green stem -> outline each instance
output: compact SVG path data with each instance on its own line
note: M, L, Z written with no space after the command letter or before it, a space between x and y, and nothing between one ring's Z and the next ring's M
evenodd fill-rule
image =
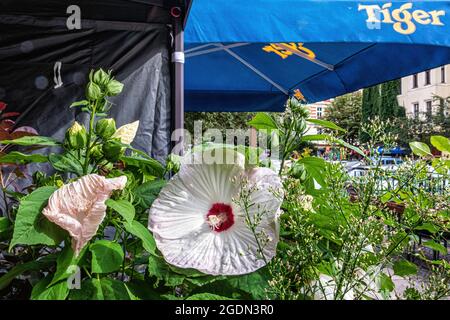
M89 167L91 148L91 144L92 136L94 129L94 125L96 110L97 103L96 101L90 114L90 119L88 135L87 139L86 156L83 171L84 175L87 175Z

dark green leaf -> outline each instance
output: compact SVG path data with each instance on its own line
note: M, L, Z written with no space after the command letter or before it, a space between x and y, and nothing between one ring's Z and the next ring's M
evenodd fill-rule
M69 297L70 300L131 300L127 289L124 283L113 279L105 278L97 279L93 278L82 281L80 290L71 290Z
M116 271L122 266L124 255L123 251L120 245L116 243L106 240L99 240L88 247L92 253L91 269L93 273L108 273Z
M31 295L31 300L65 300L69 293L69 289L65 280L57 284L49 286L50 281L52 276L47 276L47 277L38 282L33 288Z
M27 271L33 271L42 269L46 268L51 265L56 261L56 255L48 255L38 260L32 261L17 265L6 274L0 277L0 290L2 290L8 286L13 279Z
M37 189L27 196L22 199L18 210L14 229L13 238L11 241L10 248L11 248L18 244L29 245L43 244L52 246L57 245L63 240L67 233L47 219L41 212L46 205L49 198L58 188L51 186L45 186Z
M227 297L225 297L218 295L210 293L197 293L199 294L195 294L185 299L188 300L234 300Z
M146 182L137 187L134 192L137 202L145 208L149 208L157 197L160 191L168 182L164 180L154 180L152 181Z
M395 285L392 280L389 276L383 273L380 276L380 289L383 291L391 292L395 289Z
M447 251L446 247L441 244L436 242L432 240L430 240L423 243L424 246L432 249L435 251L439 252L440 254L445 255L447 254Z
M174 286L181 285L184 281L186 277L183 275L178 274L172 271L168 264L166 263L164 259L154 256L149 256L148 270L150 275L155 277L159 280L164 280L166 286Z
M82 176L83 174L83 168L80 162L73 156L69 154L57 154L53 153L49 155L49 160L53 167L57 170L64 173L69 172L77 174L78 176Z
M268 281L271 279L266 268L264 268L250 274L245 275L241 276L229 277L227 281L233 287L241 290L251 294L254 299L266 299L266 289L268 289Z
M1 157L0 158L0 163L7 163L14 164L23 165L31 163L44 163L48 161L48 157L40 154L31 154L27 155L20 152L14 151L8 153Z
M418 268L415 264L410 262L406 260L399 260L394 263L393 268L394 269L394 273L399 276L406 276L416 274L418 270Z
M127 165L137 167L144 171L148 174L153 175L153 176L162 178L164 174L165 170L162 164L156 160L150 158L146 158L134 156L123 156L119 158Z
M0 234L9 230L11 226L11 224L8 218L4 217L0 217Z

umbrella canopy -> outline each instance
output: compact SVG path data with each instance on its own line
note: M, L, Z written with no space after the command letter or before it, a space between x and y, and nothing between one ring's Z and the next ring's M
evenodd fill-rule
M316 102L449 63L450 59L450 1L389 1L315 0L255 0L251 1L233 0L194 0L190 11L185 33L186 56L185 87L186 111L282 111L286 97L295 92L304 96L306 102Z

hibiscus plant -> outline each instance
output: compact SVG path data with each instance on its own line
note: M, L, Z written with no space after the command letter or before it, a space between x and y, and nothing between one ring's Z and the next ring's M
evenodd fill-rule
M289 98L284 114L257 113L248 124L268 137L271 154L264 159L261 149L242 146L207 144L196 146L182 158L171 154L164 165L131 146L139 127L139 121L117 128L114 119L108 117L112 97L121 93L124 86L109 73L100 69L90 73L84 99L71 105L90 115L86 125L74 121L61 142L35 133L14 135L18 130L11 126L1 137L0 145L9 147L0 156L0 163L11 165L46 164L52 169L45 172L36 171L31 177L21 177L30 185L13 191L4 188L7 213L0 220L0 295L9 299L172 299L176 300L195 299L437 299L450 295L450 265L442 256L448 253L445 240L449 233L449 160L433 155L429 146L418 141L410 144L414 155L395 170L389 170L382 165L382 153L372 151L381 146L386 150L394 146L396 138L387 132L379 120L375 119L363 128L369 137L367 145L356 147L343 141L344 129L328 121L310 118L299 97ZM367 170L363 176L351 177L340 162L331 163L309 154L311 141L322 141L333 147L350 149L360 156ZM436 136L429 141L436 150L450 152L449 138ZM324 133L308 134L307 122L322 127ZM395 287L399 278L410 283L402 293ZM273 161L278 149L280 159Z

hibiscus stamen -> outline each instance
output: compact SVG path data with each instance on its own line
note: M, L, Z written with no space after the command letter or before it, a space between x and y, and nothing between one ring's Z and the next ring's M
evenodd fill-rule
M212 231L221 232L226 230L230 228L234 223L234 218L233 211L230 205L225 204L221 203L214 203L208 213L206 219Z

